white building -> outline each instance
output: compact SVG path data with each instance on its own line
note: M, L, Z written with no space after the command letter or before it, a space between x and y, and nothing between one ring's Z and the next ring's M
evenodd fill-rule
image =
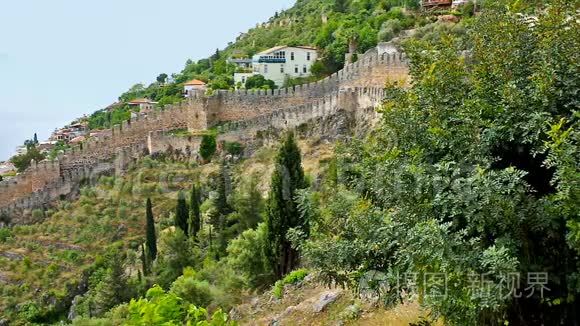
M191 95L196 92L200 92L204 93L206 91L207 87L206 83L200 80L194 79L189 81L184 84L184 96L189 97L187 96Z
M237 88L239 84L243 88L248 78L249 78L255 74L252 72L237 72L235 73L234 74L234 84L236 87Z
M317 48L306 46L297 46L293 47L285 46L277 46L254 55L252 60L253 74L261 74L267 79L273 80L278 86L282 86L286 78L307 77L311 75L311 67L318 57ZM248 76L240 76L240 79Z

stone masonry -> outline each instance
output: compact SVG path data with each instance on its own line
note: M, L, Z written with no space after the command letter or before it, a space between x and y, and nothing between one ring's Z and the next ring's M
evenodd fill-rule
M113 128L110 137L98 141L90 140L66 152L53 162L35 162L24 172L12 179L0 183L0 214L11 216L21 216L37 208L44 209L54 201L67 196L76 191L84 180L94 179L101 174L114 172L120 175L129 163L146 154L165 151L169 148L197 152L200 141L199 137L172 137L167 131L179 129L188 130L194 135L215 126L219 131L219 140L249 142L256 138L262 131L294 129L306 123L346 113L358 126L371 124L379 118L375 110L384 96L384 85L387 80L408 83L408 66L405 56L388 43L383 43L359 57L357 62L320 81L285 89L249 91L244 90L230 91L219 91L210 96L195 94L181 103L151 114L144 118L133 119Z

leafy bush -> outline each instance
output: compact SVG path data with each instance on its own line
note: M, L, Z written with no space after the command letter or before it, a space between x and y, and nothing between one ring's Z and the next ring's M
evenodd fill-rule
M262 75L257 74L259 75L254 75L250 77L246 80L245 87L247 89L276 89L277 87L274 81L267 79Z
M325 194L314 207L318 232L302 248L309 261L331 281L378 293L387 305L397 304L407 297L416 298L451 325L483 325L518 324L523 320L531 324L574 323L578 293L577 280L580 274L576 263L580 247L578 192L570 190L578 184L579 144L577 102L580 38L574 5L559 1L539 10L533 6L534 22L502 4L475 18L465 35L456 33L450 24L436 24L403 45L409 58L413 85L407 89L389 83L382 108L382 121L376 133L363 140L353 140L338 153L338 194ZM531 293L529 275L546 272L545 286L551 291ZM512 290L516 293L500 296L510 278L510 274L522 279ZM445 278L445 286L428 280L435 273ZM378 274L384 276L377 280L368 276Z
M389 20L383 23L379 32L378 36L378 40L382 42L390 41L392 39L400 32L402 28L401 23L398 19L392 19L394 20Z
M210 161L217 149L216 136L215 134L204 134L200 145L200 154L202 158L206 161Z
M159 325L164 324L168 325L183 324L199 326L231 326L236 325L236 322L228 320L228 315L219 309L210 317L207 311L203 308L199 308L194 305L188 303L172 292L167 293L159 286L156 285L148 290L145 298L137 300L131 300L127 308L126 325Z
M243 152L243 146L241 143L237 142L225 142L224 148L226 152L227 153L233 155L241 155Z
M191 304L199 306L206 306L210 304L212 300L212 297L210 285L207 281L201 281L196 278L196 272L190 267L185 268L182 276L181 276L172 284L170 292L182 298Z
M0 243L4 243L5 242L11 237L12 233L10 229L6 228L0 228Z
M308 270L304 269L300 269L293 271L284 277L283 279L276 282L272 291L274 296L279 299L283 297L284 289L285 285L295 284L303 280L309 274Z
M231 241L227 249L228 254L227 261L229 266L234 270L238 271L245 279L249 287L256 288L272 283L273 275L267 266L264 254L264 249L266 238L266 227L264 223L260 223L256 230L252 229L246 230L239 236Z

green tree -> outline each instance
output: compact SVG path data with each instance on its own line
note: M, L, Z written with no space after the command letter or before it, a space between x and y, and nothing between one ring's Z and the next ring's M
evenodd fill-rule
M262 215L264 211L264 204L261 192L258 188L258 180L256 176L252 176L248 181L242 184L232 197L232 205L235 212L234 214L230 214L230 219L234 219L236 226L235 234L239 234L245 230L255 228L262 220Z
M191 235L196 238L201 228L201 220L200 201L200 197L199 188L193 183L190 196L190 217Z
M143 274L148 276L151 270L150 262L148 258L146 253L145 248L142 244L140 247L141 253L140 258L142 266Z
M257 74L259 75L254 75L250 77L246 80L245 87L247 89L276 89L277 87L274 81L267 79L262 75Z
M188 238L180 228L177 228L173 231L165 232L161 233L159 243L159 253L156 263L153 268L156 276L155 282L165 288L170 288L171 284L183 273L184 268L189 267L196 267L196 263L199 264L201 256L197 247L192 238Z
M98 283L94 289L94 292L92 306L92 312L94 316L100 316L118 304L127 300L130 295L124 270L124 266L122 257L117 251L111 255L107 264L108 268L106 269L104 278Z
M41 153L36 146L30 146L25 154L13 156L10 160L14 165L17 168L18 172L22 172L26 170L30 165L32 160L39 162L45 159L45 155Z
M209 162L212 158L215 153L217 148L216 137L214 134L204 134L200 145L200 154L204 161Z
M163 84L165 84L166 81L168 77L169 76L165 73L160 73L162 74L158 75L156 79L158 83Z
M572 324L576 321L579 233L577 187L578 145L577 98L579 69L578 50L580 39L576 10L569 2L555 1L540 9L529 3L497 1L497 6L475 17L465 38L446 31L432 38L406 41L403 45L410 60L412 86L407 88L389 84L381 111L384 115L376 132L363 140L353 139L346 148L338 150L338 184L336 192L319 201L322 206L316 213L324 225L302 248L309 261L334 282L359 285L360 276L383 271L383 289L376 289L387 304L397 304L410 288L396 281L398 275L417 275L417 284L433 273L446 274L446 296L431 298L420 288L418 293L426 307L452 325L553 324ZM511 275L522 275L521 283L514 285L517 293L524 293L528 286L526 276L549 273L544 284L550 291L519 296L498 296ZM474 287L472 275L486 275L485 281ZM534 18L525 18L532 11Z
M226 232L228 215L233 211L228 201L228 193L230 186L230 178L228 166L222 161L220 165L220 172L216 181L217 183L216 195L213 200L214 209L210 217L210 222L217 234L218 246L216 252L218 256L226 252L228 234Z
M187 204L184 193L180 191L178 195L175 217L175 226L183 231L186 237L188 236L189 228L188 226L189 212Z
M266 238L267 228L265 223L260 223L255 230L251 229L246 230L230 242L227 248L228 255L227 262L232 269L241 273L247 284L251 288L263 288L273 283L274 279L274 275L268 263L267 257L265 255L267 243Z
M293 247L287 236L289 229L308 230L308 222L301 219L295 198L297 190L307 188L301 161L301 154L292 132L288 134L282 143L277 155L275 169L272 177L267 207L266 223L267 229L267 239L266 254L270 267L277 278L281 278L296 267L299 259L297 250Z
M150 260L153 261L157 258L157 243L154 216L153 218L152 203L149 197L146 202L146 242L147 250Z

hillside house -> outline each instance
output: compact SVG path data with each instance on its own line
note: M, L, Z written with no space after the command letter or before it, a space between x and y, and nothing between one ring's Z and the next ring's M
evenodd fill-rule
M297 46L293 47L287 46L277 46L254 55L252 60L253 74L261 74L267 79L273 80L278 86L282 86L286 78L307 77L311 75L311 67L318 57L317 48L306 46Z
M127 103L129 106L138 107L140 112L147 112L151 111L158 102L155 102L150 100L146 98L139 98L130 101Z
M58 129L50 136L49 141L54 141L52 142L61 141L68 143L72 139L87 134L88 130L88 126L86 122L81 123L75 123L68 125L63 128Z
M422 2L422 6L424 9L439 8L447 8L452 6L453 0L423 0Z
M205 92L207 88L207 87L206 83L200 80L194 79L189 81L184 84L184 96L189 96L196 92Z
M0 162L0 175L11 174L15 174L17 170L16 169L14 165L10 162Z
M450 7L455 8L468 3L470 1L468 0L423 0L422 5L424 9L441 8L448 8Z

